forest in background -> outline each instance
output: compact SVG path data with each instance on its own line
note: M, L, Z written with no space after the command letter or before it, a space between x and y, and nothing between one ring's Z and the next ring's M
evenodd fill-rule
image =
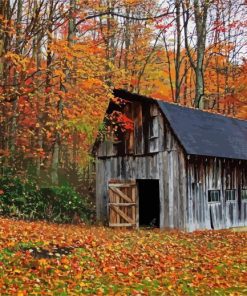
M32 175L46 183L57 185L64 181L79 180L90 158L89 153L99 129L114 88L120 88L188 106L195 107L242 118L247 118L247 61L246 57L247 23L247 3L242 0L229 1L217 0L170 0L164 1L122 0L0 0L0 149L1 175Z
M246 232L229 230L197 231L190 233L174 230L170 231L148 228L133 231L88 225L95 221L94 200L93 159L90 153L98 133L104 137L108 127L102 123L109 101L114 99L112 93L115 87L187 106L247 119L247 43L247 0L25 0L0 0L0 295L31 295L196 295L247 295L246 272ZM120 113L118 117L113 117L115 126L126 129L131 128L134 123Z

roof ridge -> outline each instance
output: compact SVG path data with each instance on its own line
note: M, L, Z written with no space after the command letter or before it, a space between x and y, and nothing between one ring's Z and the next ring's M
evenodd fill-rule
M214 115L222 116L223 117L237 120L247 122L247 119L245 119L239 118L235 116L229 115L222 113L216 112L213 110L210 111L206 109L202 109L196 108L192 106L188 106L182 105L178 103L173 102L169 102L154 98L153 99L155 100L163 103L163 102L170 105L174 105L183 108L191 109L197 111L198 111L209 114Z
M202 109L196 108L192 106L188 106L182 105L178 103L174 102L170 102L162 100L158 98L152 97L145 95L140 94L131 92L124 89L114 89L114 94L118 92L123 92L126 94L124 95L137 96L140 98L143 98L149 100L153 100L159 102L165 103L170 105L174 105L183 108L191 109L197 111L201 111L201 112L213 115L221 116L225 118L233 119L241 121L247 122L247 119L238 118L238 117L230 115L227 115L222 113L216 112L213 110L210 111L206 109Z

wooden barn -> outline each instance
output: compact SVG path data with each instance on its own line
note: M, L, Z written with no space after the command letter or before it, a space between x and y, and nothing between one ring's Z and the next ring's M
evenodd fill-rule
M201 229L219 229L247 225L247 121L240 120L156 100L122 90L114 90L114 96L121 99L117 104L111 103L106 114L105 125L107 125L109 114L120 111L133 121L133 128L123 131L113 123L108 125L108 130L112 131L112 137L98 139L95 145L96 163L96 197L97 219L113 227L125 227L154 226L162 228L172 228L190 231Z

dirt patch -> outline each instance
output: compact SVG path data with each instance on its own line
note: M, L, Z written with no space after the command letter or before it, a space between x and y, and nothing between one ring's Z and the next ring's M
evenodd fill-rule
M237 227L231 228L232 231L239 232L246 232L247 230L247 226L243 226L245 227Z
M69 247L59 247L55 246L50 250L49 250L39 247L33 247L27 248L29 247L24 247L20 248L21 250L26 252L27 251L35 258L41 259L42 258L47 259L51 258L55 258L59 257L63 255L69 255L72 251L75 248Z

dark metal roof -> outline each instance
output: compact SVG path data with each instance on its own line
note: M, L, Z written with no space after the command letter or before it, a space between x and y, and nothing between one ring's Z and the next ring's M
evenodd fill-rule
M174 104L170 104L165 102L157 101L166 118L169 122L172 129L188 154L208 156L247 160L247 121L241 120L207 112L196 109L182 107Z
M207 112L178 105L156 100L164 115L167 119L173 131L184 148L187 154L194 155L229 158L243 160L247 160L247 121L241 120ZM134 94L121 90L117 90L114 94L124 99L137 100L151 100L153 99Z

